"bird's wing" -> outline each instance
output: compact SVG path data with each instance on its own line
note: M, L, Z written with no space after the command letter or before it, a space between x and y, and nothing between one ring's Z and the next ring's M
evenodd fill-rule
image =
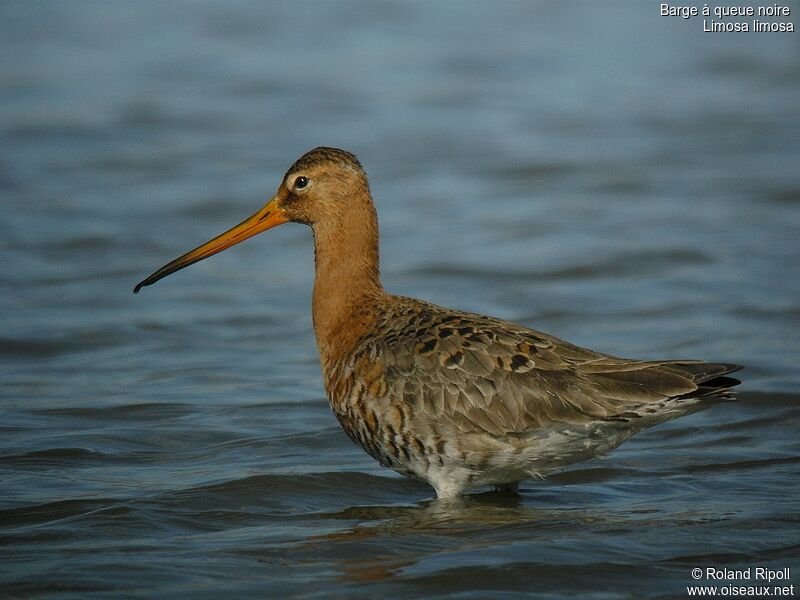
M385 321L386 334L373 339L370 354L381 357L383 378L394 397L413 404L428 417L448 424L465 433L481 431L493 435L519 434L556 424L579 424L606 420L617 421L659 410L669 399L721 393L739 381L721 376L738 369L736 365L711 364L698 361L635 361L598 353L514 324L484 316L458 312L416 301Z

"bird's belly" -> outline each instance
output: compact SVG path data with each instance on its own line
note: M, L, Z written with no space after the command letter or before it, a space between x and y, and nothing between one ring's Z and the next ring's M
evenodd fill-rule
M635 432L623 424L591 424L586 426L554 427L503 437L475 433L465 434L438 427L432 419L417 419L412 406L387 399L362 398L342 403L330 402L344 432L382 465L403 474L430 483L440 497L455 496L467 489L488 485L498 485L540 477L568 465L610 451Z
M485 461L483 469L473 479L474 485L500 484L543 477L552 472L575 463L608 453L634 434L639 429L624 423L614 423L596 422L578 426L555 426L529 432L509 439L509 443L498 449Z

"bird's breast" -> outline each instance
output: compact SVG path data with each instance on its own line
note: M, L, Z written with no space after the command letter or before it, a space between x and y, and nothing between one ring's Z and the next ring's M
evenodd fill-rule
M430 456L435 453L435 447L427 439L427 432L418 429L414 405L405 402L395 394L385 376L384 366L379 357L362 354L329 365L325 370L325 385L331 407L340 424L349 437L383 465L408 475L424 478L430 461Z

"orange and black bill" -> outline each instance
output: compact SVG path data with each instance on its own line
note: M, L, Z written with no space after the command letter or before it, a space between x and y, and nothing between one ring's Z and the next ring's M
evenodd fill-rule
M138 293L142 287L148 286L173 273L222 251L259 233L289 221L277 204L277 200L274 198L259 211L241 223L195 249L177 258L159 269L135 286L134 293Z

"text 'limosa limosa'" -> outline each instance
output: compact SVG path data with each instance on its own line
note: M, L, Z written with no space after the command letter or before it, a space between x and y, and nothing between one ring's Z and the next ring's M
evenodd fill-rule
M440 498L451 498L482 485L516 489L521 480L540 477L558 468L609 451L641 429L687 414L732 397L731 387L740 381L726 376L742 367L691 360L629 360L589 350L528 328L491 317L448 309L412 298L391 295L384 290L379 275L378 222L364 169L353 154L334 148L317 148L303 155L287 171L276 194L262 209L235 227L162 267L135 287L134 291L270 228L291 221L311 226L315 248L315 279L313 293L313 322L327 395L333 411L346 433L382 465L431 484Z

